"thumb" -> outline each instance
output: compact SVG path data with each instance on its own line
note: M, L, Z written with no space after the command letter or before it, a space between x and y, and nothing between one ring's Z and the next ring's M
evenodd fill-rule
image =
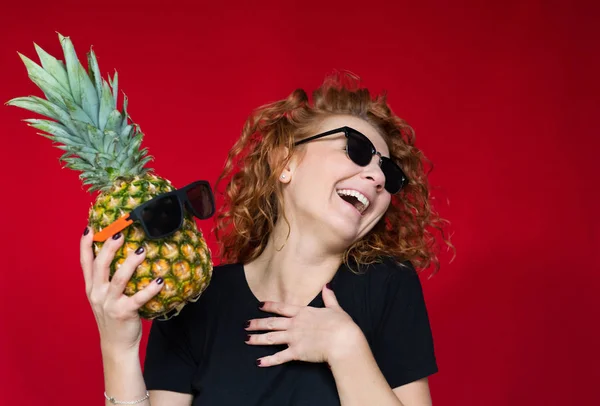
M338 308L340 307L336 297L335 294L331 288L331 285L328 283L329 284L325 285L322 291L322 295L325 306L329 308Z

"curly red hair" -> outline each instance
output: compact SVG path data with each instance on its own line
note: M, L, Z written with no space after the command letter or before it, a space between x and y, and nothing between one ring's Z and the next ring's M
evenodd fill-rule
M309 136L324 118L334 115L351 115L365 120L378 130L388 145L391 158L401 166L409 179L409 183L400 193L393 195L386 213L368 234L348 248L344 254L344 263L368 264L380 262L383 257L391 257L400 262L408 260L418 269L424 269L433 265L435 274L439 269L437 250L439 245L433 231L440 232L443 240L450 248L454 248L444 232L445 220L438 215L430 203L430 189L425 168L430 162L415 145L415 132L405 121L394 114L388 104L385 93L372 96L368 89L359 86L359 78L349 73L338 73L326 78L325 82L313 92L311 104L305 91L298 88L286 98L260 107L252 113L245 123L241 136L230 150L224 169L217 181L216 189L225 180L224 201L217 214L215 231L224 261L245 263L256 258L263 252L276 223L280 217L287 222L282 209L283 194L278 177L293 154L295 141ZM286 159L275 159L273 152L285 146L291 152Z

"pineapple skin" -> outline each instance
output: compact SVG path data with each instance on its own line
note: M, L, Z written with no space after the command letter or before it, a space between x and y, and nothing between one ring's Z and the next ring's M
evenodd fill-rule
M145 248L146 256L143 262L137 267L124 292L126 296L131 296L150 284L155 278L162 277L165 285L156 296L139 309L140 318L166 320L177 315L187 303L197 301L210 282L213 269L211 254L201 231L197 226L193 216L184 209L184 221L182 227L174 234L166 238L154 240L148 240L139 222L135 222L122 231L124 242L115 255L110 267L110 280L127 256L141 246ZM118 178L111 188L99 194L89 211L89 223L94 231L99 231L126 213L157 195L175 190L169 181L150 173L130 178ZM95 242L93 248L96 255L100 252L103 242Z

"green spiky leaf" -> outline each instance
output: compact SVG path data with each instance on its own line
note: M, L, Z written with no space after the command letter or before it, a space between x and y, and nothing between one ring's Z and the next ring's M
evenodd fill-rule
M73 143L84 142L82 139L78 138L78 136L69 131L66 127L59 123L54 121L41 119L25 119L24 121L28 123L32 127L46 132L55 136L63 137Z
M100 71L96 56L92 48L87 54L88 58L88 69L89 75L92 79L95 86L97 96L102 94L102 80Z
M117 134L113 131L104 131L104 141L103 150L109 154L113 154L114 152L114 147L118 142L119 139Z
M92 119L80 106L69 100L64 100L67 107L67 110L72 120L76 120L79 121L84 122L91 125L95 125L95 123Z
M40 60L43 69L53 76L64 89L70 93L70 87L67 74L66 69L63 62L55 58L49 54L36 44L34 42L34 46Z
M118 75L116 70L112 78L108 75L108 81L102 79L96 55L91 48L87 55L87 70L81 65L70 38L58 34L64 56L64 62L49 54L36 44L34 46L40 61L40 65L23 55L20 55L30 78L44 92L45 98L34 96L12 98L7 104L25 109L41 115L49 119L25 119L28 125L42 131L40 135L51 140L54 146L66 152L59 159L66 163L67 167L81 172L80 177L86 185L91 185L90 190L105 190L111 186L110 181L118 176L124 178L144 174L150 170L144 166L154 158L148 155L147 149L140 149L144 134L138 125L130 121L130 117L127 112L128 100L124 93L122 112L117 108L118 92Z
M57 80L56 78L30 59L19 53L19 55L26 67L29 77L44 93L49 100L60 107L64 108L65 106L63 99L71 99L72 97L69 91L62 86Z
M87 131L88 137L93 147L94 146L98 152L105 152L104 149L104 137L102 131L101 131L97 128L91 125L87 125Z
M116 70L115 72L112 80L108 75L110 85L112 90L114 101L114 105L117 106L118 102L118 73Z
M31 96L27 97L23 97L12 99L6 103L7 105L19 107L53 119L58 120L57 116L49 109L38 101L35 96Z
M107 82L103 80L102 93L100 102L99 123L99 127L102 131L105 128L109 115L116 107L114 104L114 100L111 93L110 88Z
M118 135L117 133L121 127L121 123L123 118L121 114L118 110L114 110L109 114L104 130L107 131L111 131Z

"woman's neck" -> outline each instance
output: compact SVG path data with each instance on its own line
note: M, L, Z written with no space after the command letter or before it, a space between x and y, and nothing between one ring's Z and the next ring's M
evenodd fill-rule
M296 233L290 232L288 238L287 227L283 230L276 228L265 249L256 259L245 264L246 278L250 288L256 297L262 301L279 301L296 305L307 305L321 291L322 287L332 279L342 262L342 253L327 252L324 243L316 238L312 239L305 236L301 237Z

